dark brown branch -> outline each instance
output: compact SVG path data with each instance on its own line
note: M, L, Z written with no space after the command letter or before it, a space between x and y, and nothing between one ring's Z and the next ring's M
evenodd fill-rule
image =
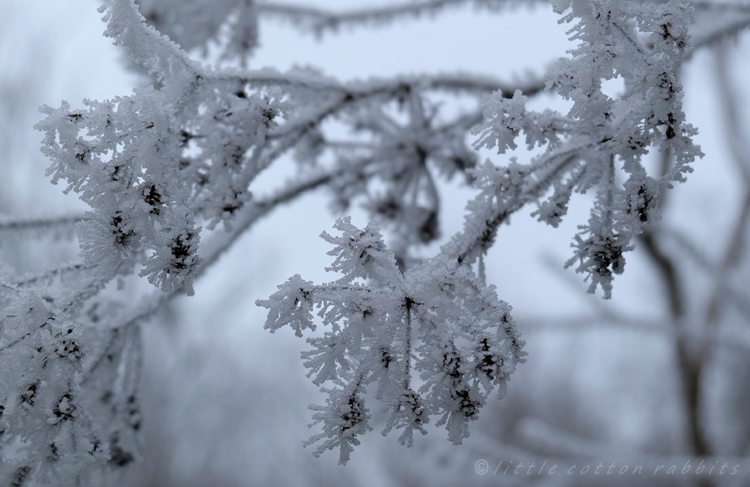
M656 227L648 226L641 235L641 240L647 253L654 263L657 272L661 279L666 294L673 326L678 329L674 336L673 346L682 397L683 410L686 416L686 436L689 442L691 453L697 456L708 456L710 451L700 417L700 383L702 368L702 364L691 355L690 344L688 337L680 328L686 326L684 295L675 259L661 248L656 240ZM662 151L661 169L662 175L666 174L669 170L671 162L671 150ZM661 200L662 208L666 200L666 193L662 191ZM707 480L701 480L701 485L710 486Z

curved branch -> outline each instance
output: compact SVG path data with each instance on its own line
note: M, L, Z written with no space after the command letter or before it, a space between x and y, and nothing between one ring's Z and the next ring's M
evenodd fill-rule
M674 241L694 263L698 265L707 275L715 281L716 285L721 291L722 299L733 305L738 312L742 314L746 321L750 322L750 298L744 293L738 291L735 286L731 286L723 275L717 271L716 267L702 251L682 233L674 229L668 229L664 231L664 235L674 240Z
M204 262L197 271L196 279L205 273L252 225L279 205L289 202L304 194L321 186L332 178L333 174L322 174L299 182L279 192L272 196L249 205L234 223L231 232L220 232L203 247ZM82 384L89 380L110 350L118 336L120 330L124 330L136 325L151 317L167 302L179 295L185 294L181 289L176 289L170 292L153 291L145 301L132 313L121 318L120 323L113 325L110 329L111 336L99 355L92 360L91 364L82 374L78 382Z
M459 264L463 263L479 250L482 254L491 247L498 229L510 216L537 198L549 188L553 180L552 176L560 173L577 159L580 147L565 151L552 157L556 158L563 156L546 177L524 190L513 206L504 208L496 213L494 217L486 220L481 232L477 233L471 241L457 252L452 248L446 247L446 251L457 254L455 258Z
M504 98L510 98L516 90L521 90L527 97L541 93L546 88L542 80L534 80L513 87L492 77L461 75L457 74L421 77L399 77L389 80L377 80L344 84L323 81L312 83L305 81L304 87L316 90L326 90L338 93L338 97L305 117L301 117L279 127L268 135L269 140L282 139L281 143L264 156L259 168L265 168L294 145L311 130L319 126L326 120L352 105L375 97L397 98L414 91L443 90L478 92L486 95L493 91L501 91ZM265 71L257 77L241 77L236 79L249 84L284 84L295 85L299 80L294 76L287 76ZM458 122L466 126L472 126L481 120L481 111L462 118Z
M418 0L409 2L403 2L390 5L352 10L341 12L335 12L328 10L292 4L269 2L258 3L257 7L259 14L288 21L305 31L321 36L325 33L335 32L341 27L357 27L365 25L381 26L400 18L416 18L426 15L435 15L449 8L460 7L464 5L473 5L476 9L495 10L514 4L521 4L542 3L540 0Z

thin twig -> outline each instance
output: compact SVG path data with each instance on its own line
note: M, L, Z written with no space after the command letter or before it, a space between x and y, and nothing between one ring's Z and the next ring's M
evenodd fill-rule
M416 0L409 2L405 2L383 6L363 8L340 12L298 5L273 2L262 2L257 4L258 12L262 15L288 20L293 24L318 36L328 32L335 32L341 27L352 27L364 25L384 25L397 18L414 18L427 14L435 14L446 9L471 4L478 8L496 10L507 5L525 3L541 3L541 0L527 0L522 2L518 0Z

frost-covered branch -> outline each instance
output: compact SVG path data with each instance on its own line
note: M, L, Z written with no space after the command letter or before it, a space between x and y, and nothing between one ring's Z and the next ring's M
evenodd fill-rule
M354 446L359 444L359 436L370 429L368 409L365 405L365 390L369 384L378 384L376 397L391 412L383 433L403 428L399 441L410 446L413 442L413 430L425 433L424 426L436 415L438 426L446 425L450 442L458 444L469 435L468 422L476 419L489 394L497 387L503 395L510 375L525 354L508 305L498 299L493 288L482 284L468 267L456 265L440 257L402 273L397 267L394 254L387 249L376 226L371 224L361 231L347 219L338 219L336 226L342 235L336 238L325 233L321 236L336 247L328 253L336 258L329 270L344 274L338 281L316 285L295 275L267 300L259 300L257 304L270 310L265 327L273 332L288 324L299 337L307 330L316 331L312 308L320 308L317 314L328 329L323 335L306 339L313 348L301 354L313 382L329 395L326 406L312 406L314 423L322 426L323 432L313 436L306 444L320 443L314 454L336 448L340 450L339 463L346 463Z
M83 220L84 216L60 216L62 217L21 220L0 221L0 233L16 231L54 230L58 227L70 227Z
M186 50L199 49L205 54L208 50L208 46L212 43L221 44L221 59L238 59L244 62L248 56L256 46L258 41L257 6L255 0L217 0L210 2L171 0L136 0L143 14L150 24L179 44Z
M610 297L613 274L621 273L624 266L623 253L633 248L631 242L645 224L660 219L659 200L662 189L684 180L692 161L703 154L691 141L696 129L685 122L681 102L681 87L674 75L688 47L688 25L692 17L689 7L672 2L662 5L640 5L618 2L593 2L559 1L554 3L556 12L565 14L560 22L577 22L569 32L579 44L571 53L574 57L560 60L548 78L548 86L574 103L567 116L551 112L529 113L525 108L526 98L518 92L510 100L495 96L486 103L485 122L477 131L480 136L476 147L497 148L500 153L516 148L514 140L519 133L525 133L527 147L546 146L545 152L526 167L513 163L507 169L507 181L501 181L496 190L498 199L513 208L525 204L517 188L531 179L554 187L551 197L541 202L537 213L539 220L557 227L573 192L584 192L597 186L597 200L588 223L574 239L575 257L567 263L579 262L577 269L591 279L590 293L601 284L605 297ZM666 174L656 178L648 175L640 160L651 148L674 151L675 163ZM571 146L576 148L572 162L551 177L544 172L560 155L561 150L571 151ZM621 77L625 83L625 94L614 100L602 91L602 81ZM615 183L615 162L629 177L620 188ZM637 31L648 37L648 47L637 37Z
M426 15L435 15L449 8L471 5L477 9L495 11L510 6L522 4L541 3L541 0L419 0L408 2L401 2L389 5L339 12L335 12L318 8L267 1L261 1L257 3L257 8L260 14L279 18L289 21L301 28L317 35L338 31L340 28L355 27L363 25L383 25L402 18L416 18Z

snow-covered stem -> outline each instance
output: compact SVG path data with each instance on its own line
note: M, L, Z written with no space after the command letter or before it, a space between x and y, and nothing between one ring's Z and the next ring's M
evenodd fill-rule
M390 5L338 12L298 5L277 2L265 1L258 3L258 10L260 14L284 19L303 29L311 32L319 36L330 32L334 33L340 29L345 28L372 25L385 25L397 19L404 18L416 18L426 15L435 15L446 9L470 5L478 9L496 11L507 6L523 4L541 3L541 0L417 0L410 2L401 2Z
M89 270L85 265L78 263L71 263L69 264L54 268L39 274L27 275L7 283L19 287L33 285L38 285L39 282L44 283L68 274L85 272Z
M0 221L0 233L6 232L31 230L31 231L39 229L44 230L53 230L57 227L67 227L72 226L86 218L82 215L78 216L63 216L52 218L47 218L23 220L13 219L15 220Z
M482 95L498 90L511 96L516 90L520 90L529 97L542 92L545 88L545 80L533 79L516 83L509 83L491 76L465 72L412 75L407 76L401 75L389 79L373 78L366 81L343 82L325 77L312 76L308 73L282 73L272 68L244 71L231 68L225 68L209 72L201 72L202 76L218 81L231 81L246 84L254 88L272 86L306 89L314 91L335 93L356 98L363 98L380 95L390 95L394 97L401 95L406 91L438 91L476 93Z

